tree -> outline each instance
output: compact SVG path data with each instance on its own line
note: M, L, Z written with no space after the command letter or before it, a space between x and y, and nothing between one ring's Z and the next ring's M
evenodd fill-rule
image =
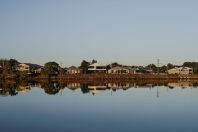
M165 65L161 67L160 68L160 73L166 73L167 71L167 66Z
M169 63L168 62L167 67L168 70L174 68L175 66L173 64Z
M58 63L54 62L47 62L46 64L45 62L44 68L44 72L43 70L44 74L49 75L55 75L59 74L59 71L60 67Z
M106 70L108 73L109 68L110 70L111 68L110 64L106 66Z
M9 61L11 70L15 70L17 65L20 63L18 61L14 59L10 59Z
M111 64L112 69L114 67L121 66L119 63L115 62Z
M16 68L19 63L17 60L13 59L8 60L6 59L0 59L0 73L3 74L4 77L6 74L11 74L15 72L16 70Z
M183 62L185 63L181 66L186 67L194 68L193 69L193 71L196 75L198 72L198 62Z
M146 66L148 68L152 70L152 71L156 73L158 70L157 66L154 64L148 64L150 65Z
M98 63L96 62L98 61L93 59L91 63L91 64Z
M90 64L90 62L88 62L85 60L84 59L81 63L81 66L78 68L82 69L83 74L84 73L88 73L88 68Z

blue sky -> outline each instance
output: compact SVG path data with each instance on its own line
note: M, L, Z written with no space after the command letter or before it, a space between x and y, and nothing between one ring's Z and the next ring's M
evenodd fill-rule
M83 59L88 60L97 59L100 63L107 64L115 61L120 63L132 65L145 65L151 63L156 63L159 57L161 65L165 64L169 62L176 64L181 64L185 61L198 61L198 56L197 52L198 46L198 1L194 0L107 0L40 0L0 0L0 58L14 58L22 62L29 62L41 64L50 61L56 61L64 66L79 65Z

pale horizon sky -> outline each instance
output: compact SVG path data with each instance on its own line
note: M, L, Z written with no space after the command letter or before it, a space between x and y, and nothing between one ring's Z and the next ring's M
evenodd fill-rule
M198 1L194 0L134 0L59 0L0 0L0 58L14 58L21 62L26 62L37 63L42 65L49 61L55 61L64 65L62 66L69 66L74 65L79 66L82 60L90 61L95 58L99 63L106 64L116 62L128 65L145 65L153 63L156 64L159 57L162 66L169 62L175 64L181 64L186 61L194 61L198 62L198 54L196 54L198 47Z

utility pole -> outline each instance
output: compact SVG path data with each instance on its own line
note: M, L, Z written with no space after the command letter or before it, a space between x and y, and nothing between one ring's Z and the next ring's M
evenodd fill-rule
M1 60L3 61L2 68L3 75L3 79L5 79L5 75L6 77L5 72L5 60Z
M157 59L157 72L159 75L159 71L160 59Z
M159 98L160 96L158 89L158 86L157 89L157 93L156 97Z

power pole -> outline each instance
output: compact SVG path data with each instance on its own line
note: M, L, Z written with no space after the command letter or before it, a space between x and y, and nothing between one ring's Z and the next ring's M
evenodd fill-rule
M159 71L160 59L157 59L157 72L159 75Z

